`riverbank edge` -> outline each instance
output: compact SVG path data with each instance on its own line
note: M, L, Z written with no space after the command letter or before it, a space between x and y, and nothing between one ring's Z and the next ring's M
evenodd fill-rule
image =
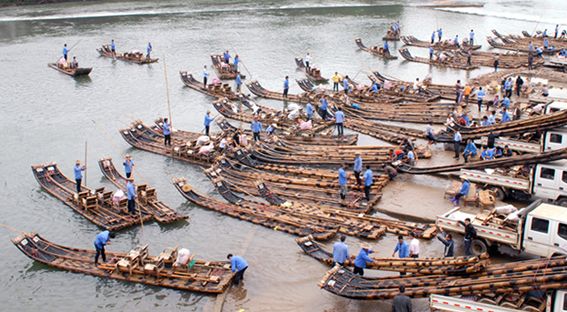
M73 2L102 2L102 0L19 0L17 1L0 1L0 8L10 7L29 6L33 6L51 4L55 4Z

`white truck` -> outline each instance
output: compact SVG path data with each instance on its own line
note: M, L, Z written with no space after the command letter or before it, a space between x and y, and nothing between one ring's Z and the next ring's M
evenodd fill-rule
M472 241L471 252L476 256L488 251L488 247L492 247L501 253L512 256L518 256L522 251L544 257L567 254L567 209L558 206L542 203L538 200L522 210L517 214L518 220L514 222L509 219L484 211L477 215L461 212L459 206L440 216L436 216L436 226L442 226L445 231L450 232L465 233L465 227L458 222L469 218L476 230L478 236Z
M460 169L460 177L466 177L470 182L482 185L484 189L491 189L494 193L494 197L498 200L503 200L507 197L512 197L521 200L527 200L533 196L541 198L560 206L567 207L567 160L560 160L552 162L532 165L530 171L516 175L510 174L504 175L500 174L495 169L485 169L485 171ZM527 178L523 175L527 174Z
M430 295L430 299L429 304L432 311L469 312L473 311L486 312L504 312L527 311L540 311L538 303L534 303L533 308L527 307L528 303L523 304L523 306L516 309L499 306L492 304L476 302L471 301L448 296L438 295ZM567 290L555 290L547 295L547 299L543 303L546 312L567 312Z

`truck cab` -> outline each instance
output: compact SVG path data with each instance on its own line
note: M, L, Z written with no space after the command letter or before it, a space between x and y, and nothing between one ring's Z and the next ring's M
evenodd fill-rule
M541 204L529 213L526 218L526 222L524 227L523 242L523 251L529 253L546 257L563 254L567 254L567 211L565 208L548 204Z
M533 185L532 190L532 195L551 201L560 206L567 207L567 160L561 160L553 162L535 165L531 177Z

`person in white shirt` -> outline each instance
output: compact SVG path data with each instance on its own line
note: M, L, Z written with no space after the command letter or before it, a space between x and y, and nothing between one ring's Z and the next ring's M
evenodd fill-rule
M410 231L409 234L409 236L411 240L410 244L409 249L410 258L419 258L419 254L420 250L419 245L419 240L416 239L414 233Z
M222 154L227 145L227 141L226 137L223 137L219 145L219 154Z

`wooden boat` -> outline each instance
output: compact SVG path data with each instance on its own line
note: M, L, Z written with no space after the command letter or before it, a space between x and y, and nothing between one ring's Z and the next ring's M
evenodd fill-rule
M409 273L420 274L458 274L478 272L491 263L487 252L479 257L475 256L465 257L431 258L407 258L403 259L397 258L378 258L368 255L378 263L367 262L366 268L371 269ZM332 248L319 243L308 236L295 239L300 248L310 256L329 265L334 266ZM349 259L347 259L344 265L350 267L354 266L354 261L357 255L350 255Z
M366 47L361 41L361 38L355 38L355 42L360 49L364 51L369 52L378 56L385 57L383 58L390 59L397 59L397 56L391 55L389 51L387 52L382 48L377 47L379 46L374 46L371 48ZM386 40L399 40L399 34L397 39L391 38L393 39L383 39Z
M498 55L499 57L499 68L513 68L528 67L528 53L521 53L516 51L512 52L500 53L481 51L471 51L472 61L480 66L493 67L494 61L494 57ZM461 50L456 52L453 56L456 57L460 57L462 63L467 61L467 51ZM533 67L537 67L543 65L544 61L542 57L534 57L532 64Z
M358 276L342 267L336 266L326 273L322 280L318 283L320 287L334 294L351 299L378 300L390 299L399 294L399 285L405 285L405 295L414 298L428 297L431 293L450 296L461 295L472 295L497 294L515 292L524 292L534 290L544 290L563 289L567 278L567 262L564 256L559 257L553 257L545 261L539 259L523 261L518 261L499 264L492 264L486 267L482 271L458 275L446 275L446 274L418 276L368 278Z
M217 98L224 97L234 100L238 98L238 96L231 88L228 84L207 84L206 90L204 87L204 82L196 80L192 74L185 71L180 71L181 81L187 86L193 89L206 94Z
M311 100L305 93L299 94L288 94L287 97L283 97L283 92L270 91L262 87L257 80L245 83L248 89L256 96L266 98L278 100L295 102L300 103L306 103Z
M468 70L474 69L479 67L478 64L473 64L469 65L460 58L455 58L450 55L446 56L446 60L441 60L438 56L434 59L425 58L421 57L413 57L406 47L402 49L398 50L401 56L405 59L409 61L418 62L428 64L436 65L446 67Z
M399 41L401 36L401 25L399 28L398 32L396 33L394 29L395 24L388 29L387 34L381 39L384 40L395 41Z
M415 174L430 174L435 173L459 171L462 169L479 169L483 170L487 168L496 168L509 167L523 165L528 165L549 162L562 159L567 158L567 149L558 149L556 150L550 150L539 153L531 153L509 157L503 157L490 160L485 160L481 161L447 165L431 167L413 167L403 163L398 165L397 166L397 170L401 172Z
M224 55L221 53L217 54L211 54L211 58L213 65L213 67L219 79L236 79L237 75L234 64L230 64L224 63ZM241 79L245 79L246 76L241 73Z
M522 31L522 36L518 35L503 35L494 29L492 31L494 35L504 42L506 44L528 44L528 48L531 41L535 47L537 46L542 47L544 46L543 42L546 38L549 42L549 46L554 47L554 50L549 50L545 49L543 54L552 54L557 52L564 48L567 48L567 39L563 38L555 38L551 36L544 37L542 31L536 31L535 35L531 35L526 31Z
M425 111L417 112L406 112L399 110L389 110L375 111L362 108L355 108L352 106L343 105L341 108L346 116L354 116L371 120L376 120L419 123L427 123L431 122L437 124L444 124L446 120L446 116L450 113L450 110L443 110L435 112L429 112Z
M152 215L159 223L170 223L188 218L188 216L180 214L166 205L161 201L157 199L156 188L149 188L147 184L136 184L136 194L140 208L144 209L147 213ZM112 161L112 157L102 157L98 162L100 169L107 179L117 187L127 193L127 184L128 182L124 176L118 172Z
M432 46L437 50L457 50L461 48L475 50L480 49L482 45L470 45L466 43L462 43L458 45L453 44L449 44L449 39L442 42L436 42L432 45L430 41L424 41L420 40L413 36L402 36L401 39L404 44L412 46L428 48Z
M456 97L456 93L455 86L453 85L434 84L426 81L422 82L427 90L436 94L440 96L440 98L445 99L454 100ZM393 86L409 88L412 88L414 82L403 81L399 79L384 75L377 71L373 71L372 73L379 82L383 84L387 80L391 82ZM472 92L471 99L476 95Z
M296 64L300 70L301 70L306 73L306 74L309 78L310 79L317 82L328 82L329 79L325 78L321 76L320 69L315 68L312 66L308 68L304 63L303 58L301 57L296 57L295 60Z
M194 255L190 256L188 265L181 265L176 261L178 254L178 245L174 248L167 248L158 256L151 256L148 252L148 245L138 246L128 253L105 252L110 261L101 265L96 265L93 260L96 251L60 245L50 242L36 233L23 234L12 240L15 246L27 256L40 263L59 269L101 277L144 284L205 293L220 293L230 286L233 278L230 262L222 261L207 261L194 259Z
M117 53L114 56L108 44L102 46L102 48L96 49L101 56L108 57L127 62L136 63L140 65L153 63L158 62L159 58L146 58L143 53L138 51L137 53L129 52L121 53Z
M153 219L153 216L141 211L140 214L130 215L127 209L127 200L125 197L116 204L112 201L113 191L105 191L104 187L98 188L94 191L86 187L82 187L81 193L76 194L76 183L61 173L58 167L55 163L31 167L35 178L44 189L96 225L107 230L118 230L145 222Z
M93 67L89 68L82 68L80 67L76 68L72 68L66 67L68 68L61 67L56 63L48 63L48 66L60 72L73 77L82 76L88 76L91 72Z
M177 189L185 198L198 205L236 218L264 226L273 229L300 236L312 235L316 240L326 240L335 236L340 228L328 222L322 222L313 219L296 217L288 213L278 211L269 207L255 210L221 202L195 190L192 186L187 183L185 178L173 179L173 183Z

